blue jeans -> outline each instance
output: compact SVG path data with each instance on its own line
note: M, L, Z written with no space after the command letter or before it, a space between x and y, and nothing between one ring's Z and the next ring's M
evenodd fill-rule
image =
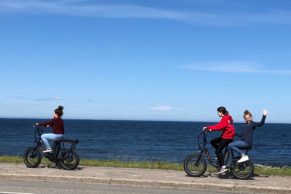
M52 140L53 141L62 139L64 135L62 134L46 133L47 134L42 134L41 137L42 141L45 146L46 149L51 149L51 147L48 141L48 140Z
M240 155L245 154L239 149L246 149L250 147L249 144L243 141L235 141L237 142L230 143L228 146L228 148L240 154Z

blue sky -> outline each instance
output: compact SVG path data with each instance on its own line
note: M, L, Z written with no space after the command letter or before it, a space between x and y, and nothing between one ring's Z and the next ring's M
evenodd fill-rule
M260 119L261 111L266 107L270 112L269 122L291 122L291 64L291 2L287 0L276 1L264 0L141 0L26 0L0 0L0 117L35 118L45 118L50 117L54 108L60 104L65 105L65 118L100 119L217 121L216 108L222 105L227 107L236 121L242 121L242 112L246 109L253 111L256 119Z

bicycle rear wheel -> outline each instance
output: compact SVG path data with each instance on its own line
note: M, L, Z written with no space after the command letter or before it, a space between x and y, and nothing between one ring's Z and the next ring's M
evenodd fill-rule
M67 151L62 154L61 159L61 166L64 168L62 169L69 170L73 170L77 168L79 164L80 160L80 158L77 152L73 150L74 151Z
M199 177L203 175L206 172L207 168L207 163L204 158L201 154L192 154L188 156L187 156L185 160L184 161L184 171L190 176L195 177Z
M231 169L231 173L235 178L239 179L243 179L243 180L251 178L254 174L254 166L251 160L248 160L248 161L241 163L237 163L237 161L234 161L234 164L232 168Z

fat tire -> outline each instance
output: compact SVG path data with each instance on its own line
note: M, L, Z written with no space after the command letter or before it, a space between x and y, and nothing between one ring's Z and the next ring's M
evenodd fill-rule
M34 168L38 167L41 162L42 158L42 155L40 151L35 147L29 147L24 151L23 158L24 162L27 167L30 168ZM35 154L36 160L36 162L32 163L29 161L28 157L31 156L32 152L35 152L32 154Z
M203 176L207 169L207 163L203 156L200 154L192 154L188 156L187 156L184 161L184 170L189 176L194 177L198 177ZM200 160L198 162L200 166L201 164L201 169L197 172L192 172L190 168L189 170L189 165L191 165L190 163L194 158L194 161Z
M80 158L78 154L75 150L71 151L67 151L62 154L61 159L61 165L64 170L73 170L77 168L79 164L80 160ZM74 163L72 164L67 164L66 162L67 158L67 154L72 154L71 158L72 157L73 157Z
M236 162L235 167L231 168L231 173L235 178L243 180L246 180L250 178L254 175L254 165L251 160L249 160L240 164L237 164ZM234 170L240 165L246 165L250 168L249 172L245 175L244 176L239 174Z

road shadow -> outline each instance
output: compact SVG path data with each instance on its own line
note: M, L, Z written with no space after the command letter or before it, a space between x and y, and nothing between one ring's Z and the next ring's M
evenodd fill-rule
M42 166L38 168L46 168L53 169L64 170L66 170L61 167L54 164L50 164L52 165ZM80 171L84 169L84 167L78 167L74 170L76 171Z
M253 176L247 179L239 179L235 177L229 172L223 174L213 173L212 173L208 176L213 177L214 177L225 180L239 180L244 181L255 180L255 177L257 176Z
M208 175L204 175L197 177L192 176L188 175L185 175L185 177L194 178L208 178L210 176Z

